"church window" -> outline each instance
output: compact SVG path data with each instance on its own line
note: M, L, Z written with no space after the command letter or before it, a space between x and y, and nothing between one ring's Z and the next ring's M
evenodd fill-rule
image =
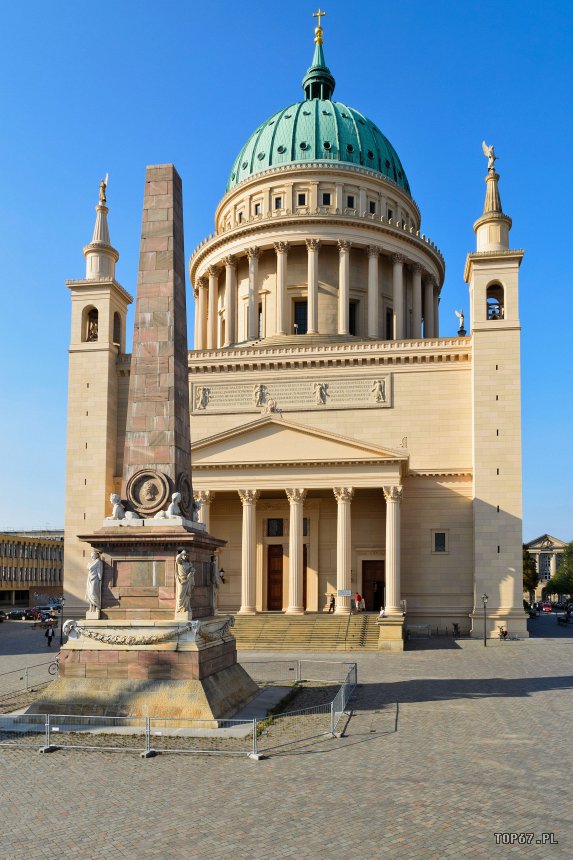
M330 151L332 147L332 145L330 141L324 141L323 146L326 151Z
M286 147L283 145L279 145L277 148L277 152L280 154L284 154L286 151Z
M96 342L98 339L98 309L91 307L87 313L85 324L85 342Z
M275 210L280 210L282 207L282 198L283 197L279 196L274 198L274 206Z
M305 206L306 204L306 193L298 193L297 198L298 207L299 206Z
M331 204L331 193L329 192L323 192L322 197L322 205L326 206L330 206Z
M370 160L372 160L374 157L374 153L370 150L368 150L367 154L367 158Z
M265 152L259 152L257 156L258 160L262 161L265 157Z
M389 307L386 310L386 318L385 322L386 332L386 340L393 340L394 338L393 313L393 309Z
M300 143L300 149L304 151L308 149L309 148L309 144L308 143L303 141L303 142Z
M308 308L307 301L295 301L294 306L294 328L295 334L306 334L308 326Z
M347 198L347 207L350 208L354 208L355 206L355 199L354 195L348 195Z
M260 215L261 213L261 204L259 203L255 203L254 208L254 214L256 215Z
M114 315L113 330L113 341L117 346L121 346L121 318L119 313L115 311Z
M277 518L269 518L267 521L267 537L282 537L284 532L284 523L283 519Z
M303 534L304 538L309 536L310 528L310 520L308 517L304 517L303 520Z
M347 144L346 149L349 154L350 154L354 152L354 146L351 144Z
M436 554L440 553L444 553L448 552L447 541L447 532L438 530L432 530L432 552Z
M258 337L264 337L263 316L263 308L262 303L259 303L258 308Z
M243 213L242 211L238 213L238 223L242 223L243 219Z
M488 320L499 320L504 318L504 289L499 283L488 285L486 297L486 311Z
M355 336L356 336L357 332L357 315L358 301L351 301L349 305L349 334Z
M371 200L370 202L369 200L369 213L372 214L376 214L376 202Z
M387 216L388 220L391 220L393 217L393 210L389 208L387 210Z

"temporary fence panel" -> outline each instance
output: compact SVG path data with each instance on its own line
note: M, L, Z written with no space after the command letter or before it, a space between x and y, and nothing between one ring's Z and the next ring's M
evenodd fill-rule
M256 737L256 720L237 720L161 719L149 718L149 750L161 753L201 753L235 755L248 755L254 752L254 741Z
M62 748L131 751L143 751L146 747L147 726L145 717L126 717L63 715L49 715L49 740L47 745Z
M244 661L240 663L254 681L261 684L283 683L294 683L300 680L300 661L296 660L292 660L284 661L277 660L275 661Z
M267 721L259 723L258 730L257 749L259 753L313 739L331 735L331 704L324 704L308 708L284 712L274 716Z
M43 714L23 714L19 715L0 715L0 746L7 747L33 747L37 749L46 745L47 733L47 716Z
M52 661L21 668L0 674L0 699L22 691L33 691L55 679L57 672L56 663Z

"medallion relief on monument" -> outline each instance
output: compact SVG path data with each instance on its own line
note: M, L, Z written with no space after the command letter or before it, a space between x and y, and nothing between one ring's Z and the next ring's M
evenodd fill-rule
M268 379L262 379L256 383L220 384L211 384L208 389L199 384L193 385L191 401L193 405L193 412L214 414L221 413L251 412L261 414L292 411L373 408L392 408L392 377L390 373L374 377L362 378L339 377L326 380L317 378L298 380L273 381ZM209 396L204 396L206 390Z

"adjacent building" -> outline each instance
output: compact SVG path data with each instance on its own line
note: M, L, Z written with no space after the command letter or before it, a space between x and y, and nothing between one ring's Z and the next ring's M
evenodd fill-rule
M17 605L28 606L46 603L50 598L63 596L63 588L64 530L33 530L18 532L7 531L0 533L0 607L8 607Z

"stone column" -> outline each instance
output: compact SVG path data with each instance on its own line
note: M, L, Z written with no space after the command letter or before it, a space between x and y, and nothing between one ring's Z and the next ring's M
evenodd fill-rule
M286 334L286 317L285 313L287 278L287 264L288 242L275 242L274 246L276 253L276 334Z
M196 349L205 349L206 345L207 315L207 280L203 277L199 277L196 282L198 290L198 306L197 310L199 318L197 332L198 337Z
M404 257L400 254L395 254L392 256L393 266L393 299L395 330L394 335L397 340L404 339L405 335L404 293L403 271Z
M337 503L337 590L351 590L351 503L354 492L353 488L338 487L333 490ZM350 597L340 597L337 593L336 614L348 613L350 608Z
M200 508L198 512L198 516L199 522L205 525L207 532L210 532L210 506L215 497L215 492L210 490L203 490L194 492L194 500L200 503Z
M416 263L413 268L413 283L412 287L413 293L413 311L412 320L413 326L412 337L419 340L422 336L422 267Z
M207 333L207 349L217 349L217 320L218 278L217 269L212 266L207 269L208 279L208 310Z
M338 333L345 335L349 334L349 262L351 242L343 240L338 240L339 256L339 291L338 314Z
M434 338L434 302L433 298L434 284L434 280L432 276L428 276L424 283L424 306L423 310L424 318L424 338Z
M555 552L554 551L551 555L550 560L550 575L552 579L556 574L557 572L557 557Z
M256 609L256 503L259 496L259 490L246 489L238 491L243 507L242 544L241 606L239 612L243 614L255 614Z
M198 349L199 339L199 290L196 284L193 288L194 300L194 330L193 349Z
M368 246L366 250L368 255L368 322L367 329L369 338L375 339L379 339L379 295L378 282L379 248L375 246Z
M236 330L236 283L237 267L236 258L231 255L224 258L225 272L225 335L224 346L227 347L234 343L236 338L235 332Z
M306 490L300 489L285 489L290 505L289 555L289 597L287 614L304 614L303 578L303 507L306 494Z
M400 561L401 557L400 536L400 504L402 496L402 486L387 486L383 488L386 502L386 562L385 566L386 578L386 598L385 605L386 613L390 615L403 613L400 602L401 595L400 586Z
M258 260L261 250L257 247L252 247L247 249L249 273L248 298L247 305L247 339L250 340L257 338L257 322L258 288L257 284L258 278Z
M308 265L307 312L308 323L307 324L307 333L312 334L318 333L318 253L320 245L320 241L316 239L306 239Z
M439 288L436 286L434 289L433 305L434 309L434 337L439 337L439 303L440 299L439 294Z

